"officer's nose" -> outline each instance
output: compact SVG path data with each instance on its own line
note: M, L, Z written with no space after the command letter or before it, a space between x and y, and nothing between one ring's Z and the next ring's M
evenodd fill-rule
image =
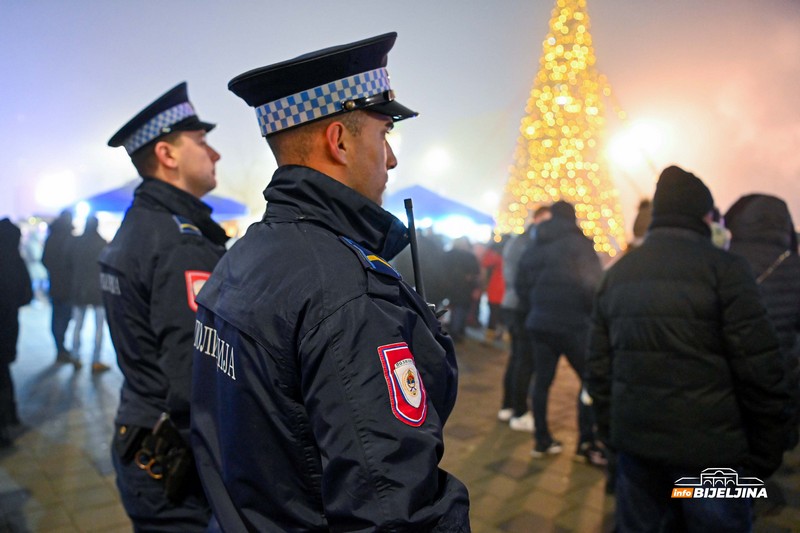
M221 159L221 155L214 149L210 146L207 146L207 149L211 158L214 163L220 159Z
M397 166L398 162L391 147L387 140L386 144L387 148L387 169L389 170L393 169Z

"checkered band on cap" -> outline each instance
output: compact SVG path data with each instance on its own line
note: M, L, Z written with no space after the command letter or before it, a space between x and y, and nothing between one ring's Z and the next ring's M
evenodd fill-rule
M196 113L190 102L183 102L160 113L151 119L130 136L123 144L128 154L131 154L146 144L165 133L164 128L166 128L196 114Z
M343 102L375 95L390 90L388 71L384 67L335 81L282 98L255 108L262 136L266 136L275 132L336 113L342 110Z

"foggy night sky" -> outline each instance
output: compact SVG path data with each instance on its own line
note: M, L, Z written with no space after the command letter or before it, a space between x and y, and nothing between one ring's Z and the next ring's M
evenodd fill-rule
M238 0L103 1L99 0L0 0L0 138L2 142L0 216L56 213L61 206L129 181L136 175L124 150L106 147L107 138L145 105L182 80L188 81L190 97L201 119L219 124L207 139L223 156L217 166L218 192L247 203L257 217L263 210L262 192L276 166L258 129L254 111L227 89L228 80L245 71L312 51L396 30L399 35L387 65L398 100L421 115L399 124L398 168L393 172L387 193L418 183L491 214L497 208L517 140L519 124L537 69L555 0L445 0L293 2ZM697 174L709 185L723 213L741 195L752 192L772 193L787 201L797 224L800 212L800 0L586 0L598 68L607 78L630 123L644 121L661 126L662 143L649 154L658 171L673 163ZM644 164L611 173L620 193L629 233L639 198L652 195L656 176ZM68 181L71 174L76 187L37 205L36 186L54 190L48 183ZM622 126L607 107L610 137ZM435 165L430 152L449 154L449 164Z

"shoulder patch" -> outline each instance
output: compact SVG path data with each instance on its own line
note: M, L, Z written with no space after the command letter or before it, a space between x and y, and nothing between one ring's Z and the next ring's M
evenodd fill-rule
M391 276L397 279L402 279L400 273L396 270L385 260L379 256L373 253L346 237L340 236L340 240L356 253L365 269L373 270L377 272Z
M211 272L188 270L184 272L186 284L188 306L193 312L197 312L198 306L196 299L198 293L210 276Z
M419 427L425 422L427 411L427 395L420 374L416 367L413 356L406 342L402 342L380 346L377 349L383 369L384 376L387 384L392 412L401 422L413 427Z
M192 223L189 219L178 215L173 215L173 219L177 225L179 230L181 234L188 234L193 235L202 236L202 233L197 226Z

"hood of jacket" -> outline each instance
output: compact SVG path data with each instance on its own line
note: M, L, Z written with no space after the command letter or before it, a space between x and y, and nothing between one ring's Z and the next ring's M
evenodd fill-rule
M753 194L744 196L735 202L725 215L725 223L732 235L732 244L736 243L753 242L770 244L797 252L797 239L792 219L786 203L777 197L763 194Z

